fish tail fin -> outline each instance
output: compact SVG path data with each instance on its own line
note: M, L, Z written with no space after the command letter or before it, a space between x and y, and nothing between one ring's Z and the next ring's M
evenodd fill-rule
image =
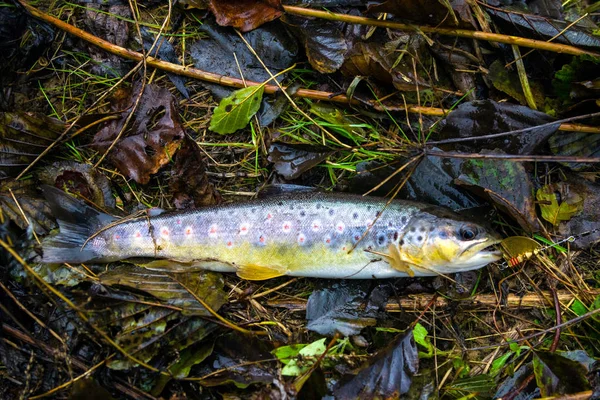
M43 256L41 260L45 263L79 263L98 260L103 256L90 246L84 246L87 240L102 227L115 220L112 216L99 212L55 187L44 185L42 191L59 225L60 230L58 234L45 239L42 244Z

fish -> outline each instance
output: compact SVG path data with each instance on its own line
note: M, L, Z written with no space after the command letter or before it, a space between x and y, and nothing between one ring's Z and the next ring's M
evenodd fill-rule
M120 219L97 210L54 187L44 185L42 189L59 226L59 233L46 238L42 244L42 263L104 263L132 260L147 260L145 268L178 272L199 269L236 273L239 277L249 280L261 280L284 276L342 279L380 279L402 277L434 276L477 269L500 259L501 253L493 247L501 240L497 234L483 225L471 222L461 216L443 208L415 202L346 194L315 192L300 192L186 211L151 213Z

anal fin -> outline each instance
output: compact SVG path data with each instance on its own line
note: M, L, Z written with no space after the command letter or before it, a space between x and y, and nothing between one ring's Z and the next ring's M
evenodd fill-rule
M287 271L283 268L279 267L266 266L253 264L239 265L236 273L240 278L248 280L265 280L274 278L286 275Z

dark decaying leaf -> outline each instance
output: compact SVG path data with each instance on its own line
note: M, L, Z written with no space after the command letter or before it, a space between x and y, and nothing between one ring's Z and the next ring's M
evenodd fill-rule
M583 199L582 212L574 216L567 221L560 224L558 228L558 232L565 237L576 235L576 240L570 245L576 249L585 249L600 240L600 215L597 210L600 210L600 185L596 183L592 183L578 177L574 174L570 174L568 182L564 183L565 190L575 193Z
M576 361L571 360L559 354L547 352L536 352L532 363L537 385L540 390L542 398L559 394L567 394L580 392L591 389L586 377L587 373L586 368Z
M240 38L233 29L219 26L209 18L198 28L209 36L194 43L190 47L190 53L196 68L226 76L246 79L258 82L263 82L271 78L246 45ZM260 58L274 75L291 66L297 58L298 46L296 41L277 20L244 34L244 37ZM259 114L259 122L264 125L269 123L283 110L267 112L272 108L268 100L263 100ZM220 85L208 83L201 83L219 100L230 95L234 90ZM283 74L278 76L277 80L281 82L287 76ZM263 120L263 115L268 116L268 120Z
M91 165L78 163L69 161L59 161L45 167L36 174L41 183L54 186L70 193L74 194L79 198L98 207L106 209L110 209L115 207L115 199L112 194L109 181L98 169L94 169Z
M425 0L386 0L382 4L373 6L369 8L369 12L378 13L390 13L399 18L428 25L439 26L437 25L460 27L471 29L476 26L467 1L461 0L450 1L442 0L435 1Z
M444 386L444 391L451 398L463 398L467 397L482 398L488 398L492 396L493 390L496 385L493 377L487 374L483 374L470 377L457 379L445 385Z
M272 342L260 341L251 336L243 336L237 332L221 336L217 339L213 353L197 373L201 375L210 375L202 381L202 386L209 387L232 384L240 388L244 388L254 383L271 384L278 379L275 370L275 361L270 353L272 346Z
M348 49L345 37L338 27L338 24L331 21L326 21L318 19L310 19L287 14L283 16L281 20L287 24L298 36L303 44L309 61L313 68L322 73L330 73L334 72L340 68L344 61L344 55Z
M150 176L170 161L175 154L185 134L175 107L175 99L167 89L150 84L146 85L132 120L128 129L129 135L125 135L113 147L108 155L108 159L125 175L142 184L148 183ZM92 147L101 152L107 151L121 130L133 106L141 88L141 84L136 84L132 97L113 103L113 110L122 111L120 118L109 122L94 137Z
M530 178L522 163L495 159L470 159L461 164L461 174L454 182L487 198L518 222L524 230L531 232L540 230L536 214L533 196L534 188ZM490 154L490 151L483 151L482 154Z
M421 67L423 60L419 60L417 71L417 76L415 76L414 69L412 62L411 51L408 51L406 55L400 59L396 48L390 48L390 45L382 46L380 38L376 38L369 42L358 42L348 51L344 58L344 62L340 70L343 74L350 77L359 76L369 76L385 84L392 85L398 90L409 91L415 91L418 87L422 89L431 86L428 82L420 78L426 75ZM413 47L418 47L420 43L425 43L421 38L415 36L413 41L411 37L411 50L418 51ZM425 57L429 55L426 51L419 51L420 57ZM396 46L392 47L399 47L400 42L396 41Z
M516 69L510 69L506 67L506 63L498 59L491 63L489 69L489 73L487 77L490 83L497 89L507 94L518 101L521 105L527 105L527 100L524 94L522 85ZM542 85L538 82L530 78L529 83L531 92L534 100L537 105L543 105L545 101L545 97ZM500 103L504 105L508 103Z
M550 19L540 16L515 12L506 11L495 8L486 8L485 10L498 25L502 27L502 33L514 34L518 36L527 37L546 41L551 39L555 42L581 47L593 48L600 49L600 38L594 36L590 29L587 29L577 24L573 26L570 22Z
M563 156L586 157L600 157L600 135L580 132L558 132L549 138L549 145L553 154ZM590 163L564 163L570 168L577 171L583 170L591 167Z
M224 26L231 26L239 29L243 32L251 31L265 23L273 20L282 15L283 11L281 5L281 0L231 0L227 1L217 0L209 0L209 7L215 16L218 24Z
M60 121L41 114L18 112L13 113L3 112L0 115L0 180L17 175L26 167L42 152L55 141L66 128L66 125Z
M381 317L381 312L385 304L387 297L386 293L388 288L383 286L377 286L373 291L369 292L370 282L347 282L343 281L334 283L329 286L313 291L308 300L306 312L307 324L307 329L317 332L323 335L332 335L338 332L345 336L357 335L364 327L376 325L377 317Z
M412 330L395 340L389 347L379 353L351 380L335 390L334 395L337 400L356 399L396 399L409 391L412 381L412 376L417 373L419 364L418 353L414 340Z
M150 56L176 64L180 64L179 59L174 46L167 39L164 35L157 40L153 34L145 27L141 27L140 29L142 36L145 51L149 53ZM189 94L185 85L186 81L184 77L180 75L170 73L166 73L168 78L185 98L189 99ZM152 46L156 40L156 43L153 48ZM150 53L151 48L154 50Z
M46 234L56 226L51 210L45 201L39 195L36 191L37 187L32 180L14 181L5 182L0 185L0 211L6 219L11 220L19 227L24 230L29 228L30 224L33 230L38 234ZM14 201L16 197L18 204Z
M194 298L193 293L200 298L216 312L228 300L223 288L224 282L221 274L208 271L196 271L188 273L176 273L167 275L128 265L124 265L100 275L100 283L109 286L115 285L124 286L146 292L168 305L183 308L182 313L186 315L201 315L208 316L212 315Z
M276 171L286 179L290 180L298 178L301 174L319 164L327 158L332 153L323 149L319 149L312 146L294 145L282 143L274 143L269 147L268 154L268 161L272 163Z
M459 138L474 137L505 132L533 127L551 122L555 119L546 114L523 106L506 103L500 103L490 100L482 100L463 103L449 114L439 135L443 138ZM490 149L496 147L501 148L507 152L521 154L531 154L553 134L558 130L559 122L548 126L521 133L494 139L487 139L469 143L476 143L477 150L484 146Z
M203 206L214 205L220 203L222 199L220 195L208 178L205 168L205 159L204 155L198 146L193 140L186 136L180 148L175 157L175 161L171 173L171 177L169 183L169 192L173 194L173 203L177 209L183 209L198 208Z
M418 165L399 193L398 198L423 202L446 207L455 210L479 207L482 203L466 190L454 184L454 179L460 175L460 166L464 160L453 158L446 158L427 156ZM392 175L402 163L397 164L396 168L376 162L364 162L357 165L357 174L350 183L350 191L354 193L364 193L370 190L377 184ZM401 173L395 176L373 194L384 196L392 191L404 180L405 176Z

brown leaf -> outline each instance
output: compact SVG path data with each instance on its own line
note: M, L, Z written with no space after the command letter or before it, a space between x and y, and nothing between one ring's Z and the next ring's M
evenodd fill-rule
M215 16L218 24L224 26L232 26L239 29L243 32L247 32L256 28L267 22L271 21L280 17L283 13L281 5L281 0L232 0L228 1L216 0L210 0L209 7L212 12Z
M169 162L177 150L181 141L184 137L184 130L181 124L175 107L174 98L168 90L154 85L146 85L144 92L136 110L132 125L127 129L129 136L124 137L113 147L108 155L108 159L124 174L139 183L146 184L150 180L150 175L155 173L163 166ZM140 89L139 83L134 90L132 96L114 104L113 108L117 110L126 110L121 113L121 118L111 121L94 136L92 147L101 152L105 152L115 140L132 108Z
M205 159L197 144L191 139L186 136L175 158L175 162L171 172L171 179L169 185L170 192L173 193L173 199L176 209L182 209L197 208L203 206L215 205L221 202L222 198L212 183L210 183L205 170Z
M11 181L3 183L0 187L0 212L3 218L7 218L13 221L16 225L22 229L26 229L31 225L34 231L38 234L43 234L47 233L56 226L50 208L45 201L38 196L36 192L36 186L32 179L22 181Z

